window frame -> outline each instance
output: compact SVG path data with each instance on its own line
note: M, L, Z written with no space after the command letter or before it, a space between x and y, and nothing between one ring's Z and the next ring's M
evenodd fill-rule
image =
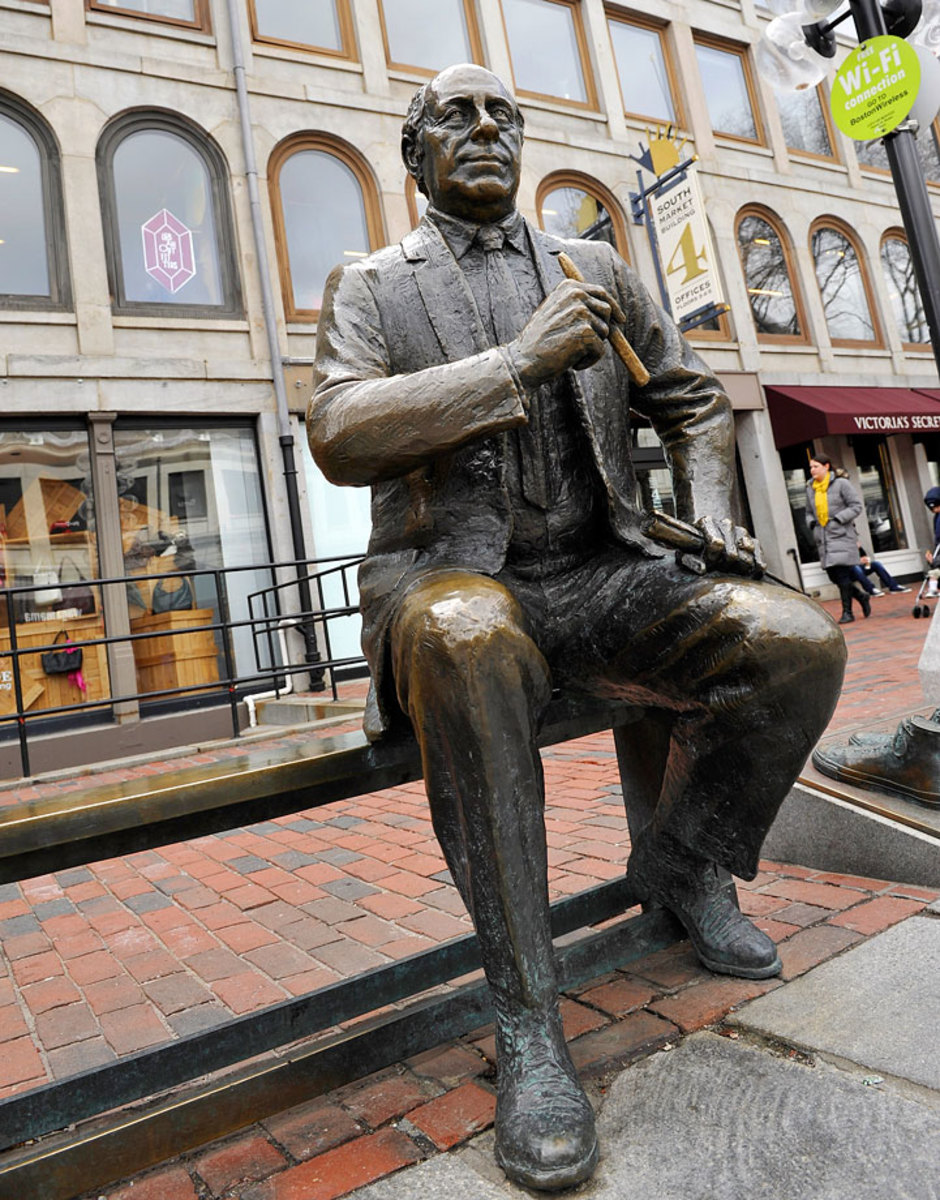
M753 217L769 225L781 245L796 316L801 330L800 334L778 334L758 331L749 298L748 302L752 326L758 343L773 345L812 345L805 304L794 255L792 239L784 222L768 208L758 204L743 205L734 216L734 239L746 294L750 295L740 239L740 226L745 219Z
M366 161L352 145L329 133L307 131L290 135L279 143L271 153L268 164L269 195L285 318L290 323L317 323L321 309L298 309L294 307L294 291L280 189L280 173L286 162L297 153L310 150L329 154L338 159L353 172L360 186L371 253L387 244L378 185Z
M713 136L718 139L735 143L742 146L767 146L766 131L748 45L736 42L700 31L693 31L693 42L695 47L701 46L737 57L741 62L744 79L756 132L756 136L752 138L716 129L711 124L711 117L708 111L708 99L700 69L699 75L706 101L706 111Z
M842 162L837 148L839 144L831 113L831 108L828 95L824 90L824 84L820 83L814 88L822 114L830 146L830 154L825 155L791 146L786 139L786 135L784 130L784 142L789 156L805 160L820 162Z
M244 316L237 243L229 185L230 171L223 153L208 133L177 113L159 109L129 111L114 119L100 135L96 152L96 160L108 276L113 314L117 316L154 316L213 320L238 319ZM223 302L215 306L160 303L128 300L124 293L123 266L117 220L118 209L113 170L113 155L125 139L134 134L148 131L169 133L184 139L202 159L209 177L209 192L215 216L219 270Z
M619 65L611 31L612 22L637 28L656 33L658 37L669 91L675 115L672 124L681 129L685 129L685 116L679 84L667 36L668 22L630 12L611 5L605 5L605 14L612 58L617 76L622 111L627 118L647 122L653 121L662 122L661 118L627 109L624 100Z
M320 54L347 61L356 61L356 43L354 27L350 7L350 0L335 0L341 45L339 50L291 40L279 38L259 32L255 0L248 0L248 10L252 42L261 45L270 45Z
M844 221L830 215L823 215L812 222L808 234L808 249L814 272L814 278L822 307L827 336L831 345L835 348L860 349L885 349L884 327L872 284L870 271L857 236ZM816 268L816 259L813 249L813 239L821 229L830 229L839 234L850 244L855 253L872 324L873 338L865 340L833 337L826 319L822 293Z
M142 12L137 10L104 3L100 0L85 0L86 11L139 19L158 23L182 29L190 29L208 33L212 32L210 0L193 0L194 20L188 21L178 18Z
M387 66L389 70L418 74L432 79L442 67L435 70L408 63L399 62L392 59L384 10L384 0L377 0L384 52ZM462 0L472 62L482 65L484 61L483 47L473 0Z
M542 205L547 195L560 188L572 188L587 194L604 207L610 217L617 252L629 265L630 259L630 251L623 212L620 204L614 195L608 188L593 177L580 172L568 170L559 170L544 177L537 186L535 204L540 229L545 230L542 214Z
M853 143L853 148L857 165L861 171L870 173L875 177L887 181L891 180L890 167L883 167L863 161L859 155L857 147L863 143ZM940 161L940 115L931 124L930 129L937 152L938 161ZM925 173L924 178L927 188L940 189L940 174L935 178L930 178Z
M585 89L586 100L570 100L554 95L526 90L517 86L511 46L503 1L500 0L500 12L503 28L504 40L509 57L513 83L513 89L516 96L537 100L550 105L560 105L574 110L597 112L599 104L589 48L581 12L581 0L542 0L540 2L568 8L572 13L573 25Z
M0 293L0 311L70 311L72 306L67 235L62 179L60 150L54 133L43 117L13 93L0 89L0 113L19 126L36 143L40 164L40 184L42 192L44 233L47 256L49 296Z
M929 325L926 320L926 312L920 292L916 274L914 270L914 278L918 288L918 295L920 299L921 309L924 314L924 322L929 338L923 342L912 342L902 337L892 305L891 314L895 328L905 352L915 352L926 353L932 351L932 341L929 336L930 332ZM911 257L911 264L913 270L913 258L907 233L902 227L891 227L883 232L879 242L879 262L882 274L882 281L888 286L882 255L885 244L889 241L896 241L901 242L907 247L908 253ZM888 299L890 306L890 293Z

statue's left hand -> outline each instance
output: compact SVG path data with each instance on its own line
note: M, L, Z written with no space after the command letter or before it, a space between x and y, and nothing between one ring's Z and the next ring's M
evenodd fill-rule
M705 515L694 523L704 539L704 559L709 568L728 571L748 576L759 577L765 572L766 566L758 542L745 528L735 525L730 518L718 519Z

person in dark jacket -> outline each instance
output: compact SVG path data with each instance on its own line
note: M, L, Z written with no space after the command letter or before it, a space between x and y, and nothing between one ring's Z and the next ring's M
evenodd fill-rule
M937 554L937 549L940 545L940 487L936 486L929 488L924 498L925 503L930 510L934 518L933 541L933 548L927 551L925 557L931 568L928 572L928 586L926 594L930 596L940 595L940 558Z
M870 599L857 583L853 569L859 565L859 547L854 521L862 512L862 501L844 473L834 468L831 459L822 455L810 459L810 479L806 489L807 519L817 547L820 563L833 583L838 587L842 603L841 624L853 622L852 599L857 600L866 619L871 611Z

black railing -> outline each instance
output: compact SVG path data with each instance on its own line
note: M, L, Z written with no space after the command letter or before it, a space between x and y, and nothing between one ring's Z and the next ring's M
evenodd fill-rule
M318 670L328 676L331 698L338 699L337 681L346 675L362 674L366 670L361 653L334 657L331 625L358 612L351 576L362 557L346 555L328 559L257 563L231 567L171 569L163 573L102 577L84 582L94 598L94 614L103 612L100 589L182 578L190 581L194 611L212 608L212 619L123 634L108 634L103 619L101 636L72 638L68 625L78 619L50 613L46 621L59 623L62 629L40 644L24 643L29 622L15 617L43 587L35 584L0 588L7 616L0 630L10 645L0 651L0 671L9 671L13 705L0 715L0 733L15 725L23 776L30 775L29 739L56 719L77 720L86 714L110 721L115 706L134 703L141 705L192 699L229 705L233 737L241 736L239 702L264 686L276 692L283 688L286 677L310 672L309 661L293 662L279 631L314 627L322 650ZM32 678L23 661L33 659L32 679L43 672L42 657L59 650L81 648L83 657L97 648L124 645L140 648L163 637L189 638L210 633L216 650L213 677L189 683L142 687L138 668L136 690L112 689L111 670L105 670L99 695L71 702L56 702L37 707L29 692ZM230 581L235 576L261 572L276 580L286 569L295 572L291 578L244 595L236 605L232 604ZM305 568L313 605L309 612L298 608L298 570ZM236 649L236 635L244 629L249 635L253 661L246 665ZM69 643L54 640L62 631L70 634ZM340 603L329 604L331 591L338 591ZM165 661L176 660L176 653L163 654ZM211 581L210 587L197 585L203 580ZM201 590L203 603L195 599Z

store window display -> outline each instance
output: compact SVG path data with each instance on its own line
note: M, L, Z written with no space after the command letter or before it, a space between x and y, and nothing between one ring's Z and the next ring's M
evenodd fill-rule
M110 699L105 646L82 644L104 636L100 589L93 581L99 576L94 502L87 432L65 427L36 429L0 428L0 573L4 590L0 602L0 718L16 713L18 684L24 712L67 709L83 702ZM80 669L56 671L47 649L54 643L61 649L80 647ZM19 681L13 666L18 659Z

